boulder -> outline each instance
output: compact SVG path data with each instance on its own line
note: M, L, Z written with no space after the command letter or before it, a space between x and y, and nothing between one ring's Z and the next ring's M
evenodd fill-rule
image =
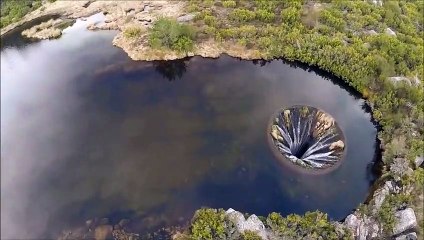
M352 232L354 239L361 240L365 240L375 238L379 236L380 230L380 228L378 224L374 219L366 217L362 218L358 217L354 214L350 214L345 220L344 223L348 229Z
M395 228L394 226L393 233L395 235L397 235L413 229L417 227L417 220L413 209L411 208L406 208L406 209L398 211L395 213L396 221Z
M195 18L196 14L194 13L188 13L190 14L186 14L179 17L177 19L178 22L187 22L191 21Z
M424 161L424 157L422 156L417 156L414 161L415 165L416 168L420 167L423 163Z
M381 7L383 4L382 0L373 0L371 1L374 5L379 6Z
M394 178L396 181L400 181L402 176L406 176L411 175L413 171L409 166L409 162L407 159L401 158L396 158L390 165L390 170L393 174Z
M378 33L374 30L370 30L363 32L368 35L377 35Z
M258 236L265 240L268 239L267 234L267 232L264 225L260 219L255 215L252 215L246 220L243 214L230 208L226 211L226 215L231 222L236 226L238 232L243 233L243 232L248 231L256 232Z
M396 237L395 240L417 240L418 238L416 233L414 232L410 233L407 233L407 234Z
M408 84L408 85L412 85L412 83L410 79L406 77L402 76L393 76L395 77L391 77L387 78L394 84L397 84L401 82L404 82Z
M342 140L338 140L338 141L332 143L329 148L330 150L337 149L344 149L344 145L345 146L343 141Z
M374 206L373 211L374 215L379 210L387 195L391 193L399 193L400 189L400 187L396 185L397 184L392 181L386 181L383 186L375 191L373 195Z
M386 34L387 34L391 36L396 36L396 33L390 28L386 28L386 32L385 30Z

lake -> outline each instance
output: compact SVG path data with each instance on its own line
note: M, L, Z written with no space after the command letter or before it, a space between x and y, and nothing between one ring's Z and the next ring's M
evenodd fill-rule
M38 238L55 237L61 231L84 223L87 219L108 217L114 224L124 218L130 219L132 230L139 232L149 232L164 226L183 225L190 220L195 210L201 207L233 208L239 211L265 216L273 211L286 215L292 213L300 214L318 209L327 213L331 219L341 220L366 199L370 186L375 179L372 168L376 158L376 130L365 102L341 80L323 72L300 64L276 60L270 62L240 60L224 55L217 59L195 57L176 61L134 62L120 49L113 47L111 42L116 32L110 31L91 32L84 29L88 23L78 20L74 26L67 29L61 39L32 42L21 38L18 30L2 39L1 64L1 238ZM269 145L267 128L276 111L295 105L306 105L321 109L333 117L343 133L346 145L344 157L339 167L325 174L310 174L297 171L279 162Z

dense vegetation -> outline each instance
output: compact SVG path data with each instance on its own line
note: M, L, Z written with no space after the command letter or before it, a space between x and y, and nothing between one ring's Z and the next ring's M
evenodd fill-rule
M271 213L268 217L263 219L266 228L272 231L275 239L304 239L306 236L309 239L326 239L331 240L352 239L350 233L345 229L336 230L336 227L328 220L327 215L317 211L315 212L308 212L303 216L292 214L284 218L279 214L275 213ZM189 230L183 235L179 236L178 240L189 239L205 239L205 240L220 239L260 240L261 239L256 232L250 231L246 231L240 234L236 229L236 227L226 215L224 210L220 209L201 209L196 212Z
M0 28L2 28L21 19L24 15L40 7L41 5L41 0L2 0L1 3L1 13Z
M166 18L160 18L155 22L153 26L150 30L149 39L149 45L153 48L159 49L164 48L173 50L181 52L187 52L192 50L194 45L193 38L194 40L194 31L192 27L188 25L179 23L175 20Z

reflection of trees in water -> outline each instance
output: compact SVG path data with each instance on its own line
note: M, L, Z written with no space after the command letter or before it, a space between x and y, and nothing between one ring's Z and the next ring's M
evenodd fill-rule
M271 60L259 59L255 59L257 60L252 60L252 63L255 65L260 65L261 67L266 65L267 64L271 62Z
M183 75L187 70L186 60L174 60L172 61L155 61L154 64L155 70L165 78L169 80L169 81L173 81L177 79L181 79Z

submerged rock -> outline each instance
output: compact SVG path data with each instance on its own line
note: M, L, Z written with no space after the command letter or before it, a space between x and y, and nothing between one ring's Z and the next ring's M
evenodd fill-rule
M335 142L334 142L330 145L329 149L332 150L339 148L339 149L343 149L344 147L345 146L343 141L339 140Z
M104 240L109 239L114 236L112 236L113 227L110 225L101 225L96 228L94 232L94 236L95 240Z

